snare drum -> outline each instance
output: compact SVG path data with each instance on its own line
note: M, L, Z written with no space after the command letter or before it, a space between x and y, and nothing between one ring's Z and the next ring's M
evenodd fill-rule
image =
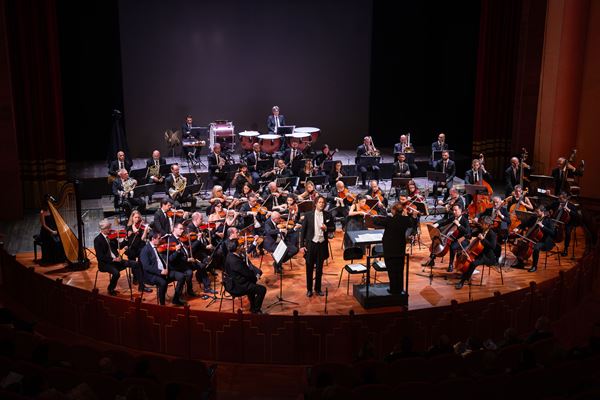
M243 150L249 151L253 150L252 149L253 144L258 142L259 132L253 131L244 131L237 134L240 136L240 144Z
M294 133L307 133L310 135L310 139L311 145L314 145L316 141L317 141L320 134L320 129L315 127L298 127L294 129Z
M295 133L285 135L286 137L287 142L291 147L291 143L294 141L298 142L298 149L302 151L304 151L305 148L310 141L311 137L309 133L293 132Z
M276 152L280 149L281 145L281 136L274 134L262 134L258 136L258 137L261 148L262 151L268 154L272 154Z

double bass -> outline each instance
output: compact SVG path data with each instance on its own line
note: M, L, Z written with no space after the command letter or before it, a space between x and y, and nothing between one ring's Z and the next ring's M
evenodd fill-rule
M520 225L520 221L518 218L516 211L522 211L526 213L527 209L523 203L525 196L528 192L528 188L521 193L521 195L518 201L510 206L509 211L510 221L509 232L515 229ZM514 198L514 191L512 196L509 196ZM508 198L504 200L506 201L508 199Z
M490 184L481 176L481 178L478 182L474 182L474 184L479 184L485 187L486 191L486 194L474 194L471 204L467 207L468 211L469 218L473 219L477 215L483 212L488 208L492 207L491 197L493 193L493 190ZM485 173L487 172L484 167L484 158L483 154L479 154L480 169Z

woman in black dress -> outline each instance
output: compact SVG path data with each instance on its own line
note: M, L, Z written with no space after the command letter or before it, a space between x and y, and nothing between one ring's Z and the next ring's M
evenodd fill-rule
M40 212L40 232L39 237L42 249L42 256L39 264L54 264L64 262L65 260L64 250L58 233L56 223L47 205L47 203L49 196L46 197L42 204L42 209Z
M367 199L365 195L359 193L356 198L352 205L350 206L345 227L344 244L344 248L355 247L349 237L347 232L354 231L365 230L367 229L365 221L366 215L369 214L368 209L369 208L366 204Z

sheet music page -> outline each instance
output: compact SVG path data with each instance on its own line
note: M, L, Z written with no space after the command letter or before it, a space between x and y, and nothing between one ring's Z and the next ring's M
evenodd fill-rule
M383 235L380 233L369 233L367 234L361 234L357 236L357 242L362 242L377 241L381 241Z
M279 243L272 255L274 260L275 260L278 264L285 253L287 249L287 246L283 240L279 242Z

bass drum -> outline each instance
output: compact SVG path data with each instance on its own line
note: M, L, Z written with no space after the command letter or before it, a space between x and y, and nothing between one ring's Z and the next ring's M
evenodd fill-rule
M273 154L279 150L281 146L281 136L274 134L262 134L258 136L258 139L261 147L261 151L262 151L268 154Z

